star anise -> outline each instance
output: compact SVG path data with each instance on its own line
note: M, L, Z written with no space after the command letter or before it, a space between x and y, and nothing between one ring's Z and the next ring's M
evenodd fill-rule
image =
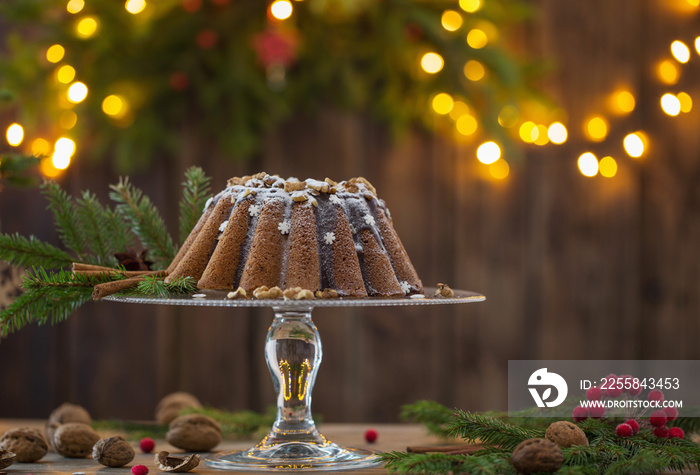
M147 250L143 250L139 253L131 247L127 246L126 251L113 254L119 260L119 265L130 271L151 270L152 262L146 259Z

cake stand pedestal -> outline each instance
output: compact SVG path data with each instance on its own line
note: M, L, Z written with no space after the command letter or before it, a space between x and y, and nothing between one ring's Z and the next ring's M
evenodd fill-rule
M342 447L326 439L316 428L311 411L312 390L322 357L322 347L319 333L311 318L313 307L342 307L397 306L471 303L485 300L485 296L467 291L455 291L454 298L432 297L435 289L426 288L426 298L346 298L306 300L254 299L229 300L223 291L203 291L204 299L185 296L172 298L111 296L104 299L121 302L199 306L256 307L271 307L274 312L274 319L268 331L265 346L265 357L277 395L277 416L270 432L261 442L248 450L225 453L215 453L204 461L208 466L220 469L253 471L358 470L380 465L371 451L360 449Z

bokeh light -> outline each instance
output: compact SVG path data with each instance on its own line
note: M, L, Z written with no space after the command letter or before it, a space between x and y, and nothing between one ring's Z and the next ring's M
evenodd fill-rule
M475 117L468 113L464 114L458 118L455 124L457 131L461 134L465 136L473 135L477 131L478 127L478 123Z
M78 81L72 84L69 88L67 92L67 97L70 102L75 103L79 103L83 101L87 97L88 91L87 86L83 83Z
M454 105L454 100L452 96L446 93L440 93L435 95L432 101L433 110L437 113L441 115L445 115L449 113L452 109Z
M31 145L31 153L35 156L48 156L50 149L50 145L48 141L42 138L36 138Z
M603 117L599 116L594 116L587 120L584 128L584 132L587 138L592 141L599 142L604 140L608 133L608 123Z
M636 101L634 96L628 89L621 89L616 91L611 95L610 102L610 108L614 113L622 115L631 113L636 108Z
M76 113L70 110L66 111L63 111L59 117L59 126L66 130L72 129L76 125L78 117Z
M56 79L60 82L64 84L68 84L73 81L76 75L76 71L72 66L68 65L62 65L56 72Z
M460 8L466 12L471 13L475 12L479 10L481 6L481 0L459 0L459 4Z
M484 47L488 44L488 38L485 32L479 28L471 29L467 35L467 42L470 47L474 49L480 49Z
M691 96L685 92L679 92L676 96L680 102L681 108L681 112L686 113L691 112L693 103Z
M434 74L438 72L443 69L444 64L444 60L438 53L430 52L423 55L421 59L421 66L424 71L430 74Z
M519 113L517 108L510 105L508 105L503 107L498 116L498 121L501 126L505 128L510 128L514 127L518 124L519 118Z
M500 146L491 140L480 145L477 149L477 159L481 162L485 164L491 164L495 162L500 158L501 154Z
M145 9L146 5L146 0L127 0L126 5L125 3L125 8L129 13L133 14L137 14L141 12Z
M690 58L690 51L687 45L681 41L677 40L673 41L670 47L672 54L677 61L684 64L688 62Z
M14 146L19 146L22 142L24 138L24 130L22 126L17 123L13 123L7 128L6 133L6 138L9 145Z
M617 163L614 158L610 156L606 156L601 159L599 163L599 171L601 175L607 178L615 177L618 168Z
M519 131L519 135L522 141L528 143L533 143L536 138L538 134L537 130L537 126L534 122L530 121L526 121L520 126ZM533 135L535 136L533 139Z
M661 97L660 102L662 110L669 116L677 116L681 111L681 104L679 99L675 95L670 93L666 93Z
M269 10L269 14L271 18L280 21L288 19L292 15L293 11L293 7L291 2L287 0L276 0L270 5Z
M74 14L79 13L84 8L85 4L84 0L70 0L67 4L66 8L69 13Z
M66 169L70 164L71 158L75 152L76 146L74 141L65 137L61 137L56 141L52 158L52 162L54 167L60 170Z
M448 31L456 31L461 27L463 23L463 19L460 13L454 10L445 10L441 17L441 23L444 29Z
M452 109L450 110L449 115L452 119L456 121L462 116L466 114L469 114L470 110L469 106L464 102L459 100L455 100Z
M568 132L564 124L560 122L553 122L547 130L547 135L550 141L555 144L562 144L567 141L568 136Z
M595 176L599 170L599 165L598 161L596 157L593 153L589 152L585 152L579 157L578 162L578 166L580 171L584 176L591 177Z
M483 65L480 61L474 60L469 60L464 67L464 74L466 78L472 81L478 81L484 78L486 71Z
M638 158L642 156L645 150L647 140L646 135L639 131L632 133L628 134L623 140L623 146L626 152L630 157L634 158Z
M663 83L669 85L673 85L677 83L679 79L680 73L678 65L670 60L663 60L657 64L656 69L656 74L658 79Z
M505 160L499 159L489 165L489 172L494 179L498 180L502 180L508 177L510 169L509 165Z
M88 38L94 35L98 28L98 22L96 18L90 16L80 19L76 26L76 33L79 37L84 38Z
M47 49L46 56L47 60L52 63L57 63L62 60L65 54L65 48L59 44L54 44Z

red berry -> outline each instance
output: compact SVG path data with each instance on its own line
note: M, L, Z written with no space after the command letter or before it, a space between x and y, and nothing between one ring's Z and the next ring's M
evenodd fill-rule
M639 425L637 421L633 419L631 419L624 422L632 428L634 434L637 434L639 431Z
M623 387L614 386L616 387L610 387L606 389L606 395L611 398L616 398L622 395L623 391Z
M650 391L647 397L648 401L654 401L663 402L664 400L664 395L662 391L657 389L653 389L655 390Z
M596 386L589 388L586 392L586 397L589 401L600 400L602 397L602 390Z
M573 411L572 416L575 422L580 422L587 419L588 417L588 410L585 408L581 406L577 406Z
M633 378L631 383L631 387L626 391L632 396L637 396L641 393L643 389L641 385L641 383L638 378Z
M633 435L634 431L632 427L626 423L621 423L616 427L615 431L617 436L620 437L629 437Z
M155 447L155 443L153 439L148 437L144 437L146 438L142 438L139 444L140 450L145 453L149 453L152 452Z
M196 36L195 40L198 46L203 49L210 49L214 47L218 41L218 37L217 33L210 29L206 29L199 32Z
M668 438L675 438L684 439L684 431L682 428L678 427L672 427L671 429L670 427L668 434Z
M368 443L374 443L377 439L378 438L378 434L376 430L372 429L368 429L365 433L364 435L365 439Z
M134 475L144 475L148 474L149 470L145 465L136 465L132 467L131 472Z
M589 414L591 418L595 419L599 419L603 417L605 413L605 408L601 405L597 405L589 408Z
M661 427L656 427L653 431L654 435L660 438L667 438L669 434L669 429L665 426L659 426Z
M667 419L666 414L661 410L657 410L652 413L649 418L649 421L652 426L659 427L665 426Z
M676 419L678 416L678 410L674 407L667 407L663 409L663 410L668 420L668 421L672 421Z

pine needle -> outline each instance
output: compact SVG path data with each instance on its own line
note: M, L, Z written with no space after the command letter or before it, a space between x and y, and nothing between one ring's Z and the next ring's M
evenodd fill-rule
M209 197L210 191L209 185L211 180L200 167L192 166L185 173L185 181L182 183L183 187L183 195L179 205L180 213L179 221L180 233L180 242L183 243L201 216L206 201Z
M449 425L454 411L448 407L433 401L425 400L421 400L411 404L403 405L400 415L401 420L420 423L425 425L429 433L442 438L448 438L450 435Z
M74 258L64 251L48 243L41 241L31 234L28 239L16 233L12 235L8 234L0 234L0 259L16 266L23 267L34 267L53 268L69 266L73 262Z
M110 233L109 227L110 227L109 217L104 208L94 195L88 191L82 192L82 198L77 201L78 216L80 220L81 226L86 236L86 243L89 249L94 256L95 262L99 265L105 265L107 264L116 265L116 261L113 256L114 252L122 249L114 249L109 239Z
M165 298L173 294L184 294L196 292L196 279L186 276L179 276L171 282L166 283L162 277L148 276L136 286L135 291L140 294Z
M156 269L165 269L176 255L176 247L167 231L164 220L152 202L141 190L134 187L126 178L122 178L117 185L109 185L112 190L110 196L117 204L117 210L133 227L135 233L149 252L149 257L153 260Z
M471 443L478 441L485 446L498 446L504 449L512 449L524 440L531 438L539 438L544 437L544 430L524 429L504 421L461 410L458 410L452 420L450 427L450 434L456 437L461 437Z
M65 247L76 253L80 261L93 264L98 263L88 259L84 252L86 245L86 236L81 230L80 222L78 218L77 207L69 195L54 181L46 181L41 185L42 191L49 203L48 208L53 213L55 222L58 232L60 238Z

